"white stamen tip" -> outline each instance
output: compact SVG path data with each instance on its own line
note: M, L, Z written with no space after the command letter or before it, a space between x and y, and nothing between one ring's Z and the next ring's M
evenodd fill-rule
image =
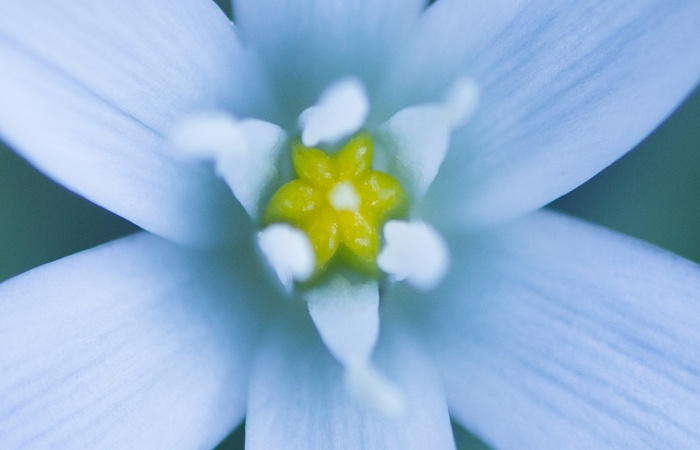
M480 94L480 89L478 84L471 78L464 77L456 80L451 86L444 101L442 106L448 122L450 122L452 127L456 127L464 124L472 117L478 106Z
M286 289L291 290L294 281L306 281L313 274L315 263L315 256L311 242L303 232L286 224L273 224L258 233L258 244L265 257Z
M252 218L257 216L260 197L276 174L277 156L286 134L276 125L258 120L238 120L225 113L210 113L190 117L179 125L170 136L174 146L187 156L214 162L216 171L226 182L235 196Z
M443 238L435 229L423 222L388 221L384 228L384 235L387 243L378 256L377 263L381 270L391 275L398 281L405 280L416 288L423 290L429 290L437 286L447 273L450 261L448 248Z
M405 410L405 397L401 389L369 364L359 364L346 367L344 380L348 390L360 400L370 407L385 415L395 417L401 415Z
M299 118L299 125L302 130L302 143L308 147L313 147L322 142L327 143L334 143L358 131L363 124L369 112L369 102L367 94L360 80L352 77L340 80L328 87L321 95L316 105L310 107L303 111Z
M171 140L177 148L188 154L205 158L213 158L224 152L243 152L246 145L244 136L241 131L237 120L225 113L210 113L189 117L175 128L171 136Z

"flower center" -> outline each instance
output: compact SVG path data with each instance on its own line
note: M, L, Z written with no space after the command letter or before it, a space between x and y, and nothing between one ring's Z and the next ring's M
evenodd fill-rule
M305 146L297 142L292 147L292 163L298 178L284 185L273 195L264 212L263 220L266 224L277 223L287 223L305 233L312 245L316 260L316 275L324 270L337 259L365 271L376 272L376 259L380 249L381 228L387 220L402 215L407 204L407 196L402 186L394 177L382 172L371 170L373 155L373 141L367 134L361 133L352 138L336 155L329 155L318 148Z
M337 211L343 211L358 212L360 206L361 200L357 192L351 182L347 181L343 181L335 184L328 194L328 198L333 208Z

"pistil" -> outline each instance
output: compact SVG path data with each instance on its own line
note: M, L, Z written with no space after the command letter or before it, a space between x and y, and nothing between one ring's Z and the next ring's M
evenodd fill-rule
M317 273L324 271L333 260L340 259L363 270L377 271L376 259L380 249L382 225L388 220L399 217L405 209L407 196L401 184L391 175L371 169L373 154L373 141L367 134L361 133L354 137L335 155L328 155L320 149L296 143L292 150L292 160L294 169L299 178L284 185L273 195L264 213L265 224L285 223L297 228L306 234L314 249ZM340 253L343 258L335 258Z

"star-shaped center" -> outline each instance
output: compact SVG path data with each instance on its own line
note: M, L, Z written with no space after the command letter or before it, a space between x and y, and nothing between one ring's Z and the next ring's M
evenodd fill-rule
M373 155L373 141L369 135L359 134L353 138L336 154L330 156L318 148L305 147L300 143L293 144L292 161L294 169L299 178L286 183L273 195L264 213L264 222L269 223L282 222L290 224L304 232L312 244L316 259L316 273L322 272L336 255L344 261L362 270L376 271L376 259L380 249L381 227L388 219L395 218L403 213L407 202L407 196L401 184L392 176L382 172L371 170Z

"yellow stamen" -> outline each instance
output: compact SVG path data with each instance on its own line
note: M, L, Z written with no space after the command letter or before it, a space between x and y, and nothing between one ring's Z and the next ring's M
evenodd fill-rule
M304 231L312 243L316 257L316 273L321 272L339 251L350 258L350 263L362 269L372 271L376 270L376 258L380 249L380 231L383 223L402 214L407 200L406 194L399 182L388 174L371 170L373 151L373 141L367 134L359 134L348 142L337 154L330 156L317 148L308 148L297 142L292 149L292 163L298 178L282 186L273 196L264 213L265 223L282 222L288 223Z

